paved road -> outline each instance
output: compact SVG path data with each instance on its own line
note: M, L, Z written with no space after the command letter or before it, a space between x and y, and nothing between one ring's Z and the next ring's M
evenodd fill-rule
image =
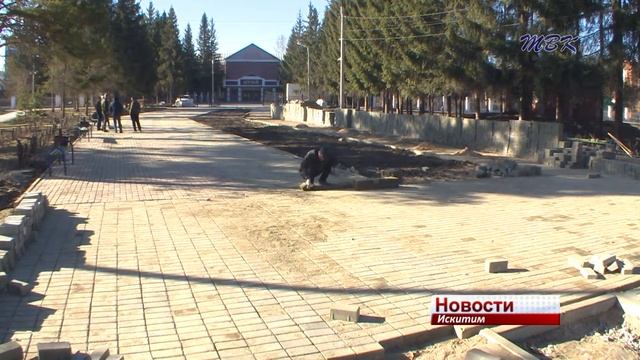
M105 346L132 359L224 359L327 358L381 353L385 348L415 343L444 328L428 326L429 296L435 292L474 293L478 291L560 293L564 303L639 281L638 275L608 275L606 280L585 280L566 266L567 254L609 251L640 262L638 182L620 178L586 179L582 170L554 170L540 178L515 178L432 184L377 192L301 192L296 190L298 161L292 155L213 130L188 119L204 108L143 115L144 133L102 134L77 145L76 163L64 177L58 168L35 186L49 197L52 207L34 245L20 261L14 276L35 283L33 294L24 298L0 294L0 338L19 340L33 356L38 342L64 340L83 351ZM328 320L329 309L335 302L360 305L366 321L357 324ZM484 274L483 259L492 256L507 256L513 271L505 274Z

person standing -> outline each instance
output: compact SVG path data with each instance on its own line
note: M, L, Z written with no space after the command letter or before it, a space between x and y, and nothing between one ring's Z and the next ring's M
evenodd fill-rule
M108 95L109 94L105 93L102 98L102 110L104 118L103 130L104 132L108 132L109 126L109 106Z
M121 120L121 116L124 108L117 95L115 95L114 100L111 105L110 108L113 117L114 129L117 133L119 128L121 134L123 132Z
M136 99L132 97L129 110L132 123L134 131L140 131L141 133L141 126L139 120L139 116L141 108L140 104Z
M104 120L104 116L102 104L102 97L100 97L100 99L96 102L95 106L95 110L97 115L97 130L101 130L101 126L103 125Z

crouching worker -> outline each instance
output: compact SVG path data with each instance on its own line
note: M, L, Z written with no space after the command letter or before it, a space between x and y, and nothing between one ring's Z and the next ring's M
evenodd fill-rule
M327 179L331 171L331 168L336 165L336 161L329 151L326 147L321 147L317 149L310 150L305 156L300 166L299 173L305 181L300 187L304 190L308 190L314 186L314 179L319 175L319 185L327 185Z

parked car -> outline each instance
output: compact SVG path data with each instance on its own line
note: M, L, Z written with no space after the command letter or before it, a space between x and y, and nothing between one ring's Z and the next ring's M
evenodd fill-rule
M178 97L175 102L175 106L178 107L189 107L194 106L194 102L192 98L188 95L185 95Z

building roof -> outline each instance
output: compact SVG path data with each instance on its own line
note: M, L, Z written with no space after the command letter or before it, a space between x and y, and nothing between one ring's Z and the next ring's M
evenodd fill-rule
M252 43L247 46L229 56L224 60L227 62L280 62L280 60L276 57L254 44Z

